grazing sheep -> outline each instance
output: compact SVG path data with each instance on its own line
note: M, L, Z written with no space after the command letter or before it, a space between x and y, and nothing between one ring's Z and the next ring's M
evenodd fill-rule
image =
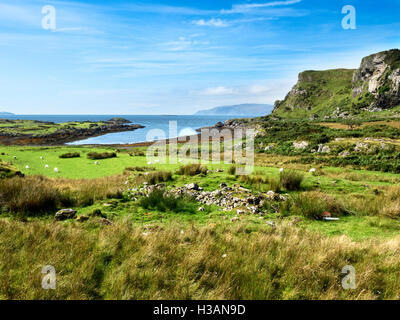
M96 166L100 164L98 163L100 162L96 161L94 163Z
M15 156L13 156L13 159L16 160L18 158Z
M45 168L48 169L49 167L49 165L45 165Z
M148 162L148 165L152 165L152 162Z
M44 157L42 156L39 158L42 160L44 160Z
M283 173L284 172L284 168L280 168L280 173Z
M316 169L314 168L312 168L312 170L311 168L309 172L312 173L316 173Z
M26 165L25 167L26 169L30 169L29 165Z
M54 168L54 172L58 173L59 171L59 169L58 168Z

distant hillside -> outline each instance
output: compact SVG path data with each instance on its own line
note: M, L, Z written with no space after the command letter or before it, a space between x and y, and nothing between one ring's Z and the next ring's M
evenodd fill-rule
M264 104L243 104L239 105L227 106L218 107L208 110L203 110L199 111L194 115L221 115L244 116L261 116L266 115L271 113L273 106Z
M0 115L15 115L15 114L8 112L0 112Z
M306 71L299 74L298 82L288 94L283 101L276 101L273 114L279 116L290 118L331 119L338 118L347 118L351 116L366 115L373 113L386 112L396 113L400 103L400 50L395 49L374 54L363 59L358 70L339 69L323 71Z

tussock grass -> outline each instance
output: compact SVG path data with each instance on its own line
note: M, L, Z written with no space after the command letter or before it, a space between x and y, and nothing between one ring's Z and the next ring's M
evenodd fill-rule
M95 152L91 152L87 154L87 158L93 160L98 160L105 159L116 158L117 156L118 155L114 152L105 152L101 153Z
M157 170L153 167L143 167L138 166L134 167L126 167L124 170L125 173L134 172L144 172L153 171Z
M77 158L78 158L80 157L80 153L78 152L75 152L71 153L65 153L60 155L59 158L62 159Z
M304 179L304 175L302 173L292 170L284 170L280 175L280 182L282 187L289 191L293 191L300 190L301 186L302 183Z
M343 203L337 199L331 196L317 191L307 192L292 195L288 201L282 205L282 213L286 214L303 216L310 219L320 219L323 213L328 212L335 216L341 216L348 213L348 212Z
M179 175L192 176L203 174L201 175L207 175L208 170L207 167L203 166L199 164L190 164L188 165L180 166L176 173Z
M396 299L400 296L400 277L396 276L400 267L400 258L397 253L400 249L400 237L387 241L355 243L344 237L325 238L315 233L310 233L286 224L279 225L274 231L268 227L255 232L250 225L242 224L201 227L176 225L159 227L139 228L126 222L116 223L112 226L97 228L95 232L86 230L83 225L8 222L0 219L0 249L3 257L0 261L0 298L5 299L225 299ZM45 290L41 289L42 267L49 264L55 267L57 275L57 290ZM357 289L344 291L341 286L342 275L341 270L347 264L355 267Z
M177 213L188 213L195 214L197 207L197 203L193 200L186 197L177 197L162 190L155 190L147 196L142 198L139 203L142 208L149 210L156 210L162 212L170 211Z
M68 193L62 192L45 178L40 176L33 177L25 177L27 178L16 177L9 179L1 180L0 187L0 212L13 214L20 217L35 216L46 213L52 212L62 205L69 205L73 202Z
M173 180L173 177L172 172L168 171L156 171L154 172L149 172L145 174L140 173L136 175L131 178L132 183L137 186L141 185L144 183L149 183L147 184L154 185L160 183L171 181Z
M239 177L239 182L245 184L253 189L265 192L272 191L276 192L280 192L281 190L281 185L279 180L273 177L266 177L263 175L255 173L257 174L253 176L246 175L240 176Z

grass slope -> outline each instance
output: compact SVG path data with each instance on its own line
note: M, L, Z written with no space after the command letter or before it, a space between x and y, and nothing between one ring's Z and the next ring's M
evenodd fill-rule
M286 96L285 100L278 103L273 113L284 118L307 118L313 114L323 117L329 115L338 108L350 105L351 100L352 78L354 70L340 69L324 71L305 71L300 74L298 82L292 91Z

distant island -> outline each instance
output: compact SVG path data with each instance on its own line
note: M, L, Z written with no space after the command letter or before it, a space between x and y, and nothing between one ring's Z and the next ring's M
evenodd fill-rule
M0 112L0 115L16 115L14 113L6 112Z
M217 107L212 109L199 111L194 115L222 115L243 116L263 116L271 113L273 109L273 105L261 104L241 104L239 105L225 106Z

